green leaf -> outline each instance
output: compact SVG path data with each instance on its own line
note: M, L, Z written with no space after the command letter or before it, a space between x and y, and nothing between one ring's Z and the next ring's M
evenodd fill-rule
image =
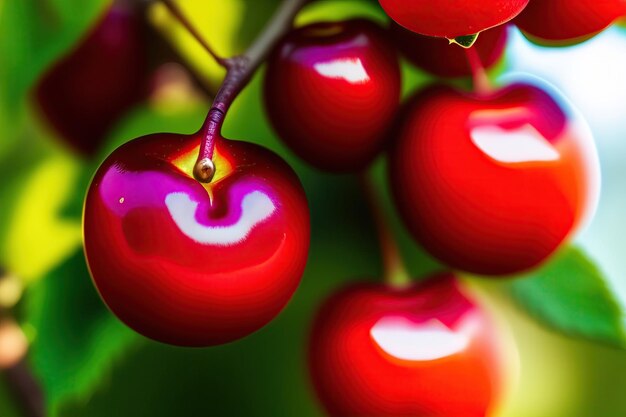
M355 18L363 18L375 21L385 27L389 21L388 17L380 7L377 2L371 2L360 0L318 0L309 4L300 12L296 18L295 25L300 26L321 21L340 21Z
M467 49L473 46L477 39L478 39L479 33L476 33L476 34L460 36L453 39L449 39L449 42L452 43L456 44L461 47Z
M571 246L563 249L543 267L527 276L523 276L503 283L504 288L521 308L545 326L570 336L580 337L626 349L626 335L624 331L624 312L609 287L599 268L579 249Z
M99 297L90 278L82 250L81 250L51 272L42 280L30 287L22 313L22 318L26 326L34 331L34 340L30 352L30 359L34 372L42 383L50 412L54 413L60 403L69 399L80 400L89 395L100 383L114 362L120 358L127 349L140 339L109 312Z
M61 218L60 212L65 202L76 194L76 181L81 168L81 162L52 141L38 124L33 115L27 112L24 116L24 124L19 127L15 141L8 146L0 157L0 176L2 183L0 191L0 264L28 283L37 279L78 247L81 241L81 227L79 219L73 221Z

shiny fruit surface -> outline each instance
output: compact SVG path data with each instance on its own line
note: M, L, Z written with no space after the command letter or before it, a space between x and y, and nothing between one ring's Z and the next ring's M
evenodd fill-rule
M570 45L586 40L609 26L620 17L626 15L626 0L598 0L594 1L580 0L542 0L530 2L527 8L515 19L515 23L529 39L540 44L553 45Z
M442 77L464 77L473 75L467 58L465 49L457 45L451 43L445 38L430 37L417 34L392 23L390 29L402 54L413 64L432 74ZM503 55L507 39L507 25L501 25L482 32L472 47L476 50L483 66L488 69L494 65Z
M484 275L504 275L520 272L538 265L557 249L595 210L599 194L599 163L591 132L582 117L552 88L536 80L515 83L485 95L463 92L440 86L431 87L418 94L406 107L398 138L390 157L390 178L396 203L406 224L416 240L433 255L453 268Z
M484 311L465 295L456 279L450 275L434 276L428 281L399 289L380 284L358 284L350 286L335 294L325 302L315 319L310 341L309 365L313 383L319 398L331 417L381 417L404 416L445 417L451 416L484 417L501 395L503 355L494 326Z
M321 169L339 172L353 171L364 167L380 152L388 136L387 131L393 119L399 104L401 83L397 54L384 29L369 21L358 19L335 23L317 23L295 29L286 36L270 56L265 77L265 109L278 136L301 158Z
M97 151L109 128L124 114L144 96L144 80L147 63L146 45L140 17L133 11L117 5L106 12L102 19L86 37L72 50L45 73L35 89L35 97L44 117L71 147L82 154L91 155Z
M521 12L529 2L528 0L489 0L475 1L441 0L436 1L428 0L379 0L380 4L387 14L396 22L407 29L423 35L441 37L452 39L461 36L474 34L505 23L513 18Z
M155 134L133 140L114 151L97 171L87 194L84 213L85 253L93 280L105 303L125 323L147 337L171 344L189 346L206 346L224 343L246 336L266 324L280 312L297 288L307 259L310 232L308 206L303 190L294 172L278 156L256 145L218 138L213 157L217 172L212 182L202 185L191 176L200 141L200 135Z

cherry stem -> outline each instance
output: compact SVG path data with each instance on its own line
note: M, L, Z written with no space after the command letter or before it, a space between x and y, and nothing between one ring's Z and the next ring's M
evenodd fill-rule
M220 65L226 68L226 60L216 53L214 50L184 15L178 6L172 0L160 0L162 3L177 20L196 40L215 61Z
M410 275L403 261L399 247L390 229L380 198L372 181L367 172L363 172L359 177L364 194L372 215L377 231L380 247L383 265L383 278L385 283L394 287L405 287L411 283Z
M473 82L473 87L475 92L482 95L487 94L493 91L492 86L477 51L474 46L468 48L464 48L468 63L472 72Z
M227 72L220 88L217 93L201 130L203 136L198 157L194 169L194 176L199 182L209 183L215 174L215 167L212 161L215 139L220 133L226 113L237 96L250 80L252 76L281 37L292 28L293 19L297 13L309 0L284 0L269 22L264 30L246 52L240 55L222 60Z

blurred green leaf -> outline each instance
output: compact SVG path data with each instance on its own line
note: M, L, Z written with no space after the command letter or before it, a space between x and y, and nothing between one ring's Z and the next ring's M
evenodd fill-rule
M545 326L570 336L580 337L607 344L615 347L626 348L626 335L624 331L624 313L598 267L586 255L582 250L574 247L566 247L554 256L549 262L539 269L527 275L502 283L505 291L509 293L521 308Z
M373 20L385 27L389 19L377 2L362 0L318 0L306 6L296 18L295 25L300 26L321 21L340 21L353 18L363 18Z
M16 140L9 145L0 157L0 176L3 180L0 191L0 264L18 276L26 283L34 281L67 256L80 245L80 220L70 221L61 218L60 211L67 200L82 191L76 190L75 186L82 163L54 142L39 125L31 113L27 112L23 115L25 122L16 133Z
M49 411L53 414L61 402L71 399L79 399L87 397L101 382L109 369L132 344L140 340L138 336L115 318L101 301L92 283L82 250L77 252L70 258L29 289L22 313L22 318L26 326L34 330L35 339L30 351L30 359L34 372L40 380L43 386Z

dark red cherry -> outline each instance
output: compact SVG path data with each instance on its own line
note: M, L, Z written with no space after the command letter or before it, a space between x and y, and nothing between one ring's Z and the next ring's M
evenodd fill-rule
M516 273L540 264L574 233L595 210L599 191L599 167L596 149L588 126L579 114L553 88L533 80L513 84L486 95L463 92L440 86L431 87L420 93L408 104L399 131L399 136L389 158L390 179L396 203L408 228L418 242L433 255L453 268L485 275L500 275Z
M84 231L85 253L93 280L104 302L121 320L141 334L159 341L182 346L208 346L229 342L245 336L264 326L282 310L298 286L306 262L309 243L309 217L307 201L298 178L288 165L273 153L256 145L217 138L213 159L217 172L210 184L201 184L193 178L192 170L198 154L200 135L156 134L133 140L114 151L99 168L88 191L84 212Z
M326 301L315 319L310 340L309 367L315 389L328 414L333 417L411 416L446 417L454 416L483 417L500 399L504 392L504 350L493 323L481 307L465 295L459 284L452 275L435 276L428 281L405 288L393 288L380 284L358 284L347 287Z
M475 34L487 29L506 23L520 13L528 4L530 0L490 0L470 1L448 0L379 0L380 4L388 15L396 22L409 30L423 35L441 37L452 39L461 36Z
M116 4L107 11L89 34L73 49L44 74L36 87L35 97L44 117L72 148L82 154L91 155L97 150L112 124L142 98L145 91L144 78L147 64L146 43L140 18L135 11Z
M531 1L526 9L515 19L515 23L529 39L540 44L553 45L571 45L586 40L606 28L620 17L626 15L626 0L542 0L540 1Z
M387 132L399 104L400 92L400 72L397 55L384 30L372 22L364 20L351 20L337 23L317 23L296 29L287 35L270 56L265 77L265 107L272 125L280 138L301 158L319 168L337 172L353 171L365 167L381 150L387 137Z
M390 28L397 46L404 56L413 64L428 72L441 77L461 77L473 75L468 61L465 49L449 42L447 39L420 35L410 31L392 22ZM481 32L473 46L477 53L483 66L488 69L494 65L503 55L507 39L507 25L501 25Z

